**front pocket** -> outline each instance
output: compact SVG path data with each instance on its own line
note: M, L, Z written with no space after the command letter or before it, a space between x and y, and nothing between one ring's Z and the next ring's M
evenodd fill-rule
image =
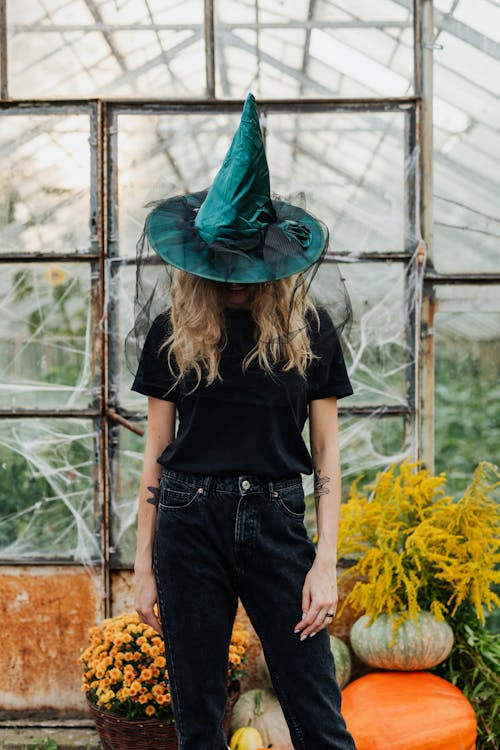
M198 487L186 483L167 474L162 476L159 492L159 507L166 509L180 509L185 508L193 503L200 494Z
M277 490L276 501L281 510L289 516L296 519L303 520L304 518L306 508L304 491L302 483L288 487L282 488Z

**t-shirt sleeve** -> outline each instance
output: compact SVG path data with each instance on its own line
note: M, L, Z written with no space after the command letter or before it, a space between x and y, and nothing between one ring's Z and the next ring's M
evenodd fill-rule
M139 393L168 401L177 402L181 393L177 386L172 389L175 379L170 370L167 359L168 353L168 348L163 348L160 353L159 348L170 331L168 313L163 313L154 320L146 337L136 374L131 389Z
M311 336L311 350L321 358L312 361L310 366L308 380L308 400L324 398L335 396L339 399L353 394L353 389L348 375L341 344L331 317L326 309L317 307L320 318L319 332L317 321L313 318L313 330Z

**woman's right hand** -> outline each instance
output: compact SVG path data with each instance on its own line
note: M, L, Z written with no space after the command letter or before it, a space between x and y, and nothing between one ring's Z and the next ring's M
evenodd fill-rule
M163 630L160 621L156 615L153 608L155 603L159 612L159 608L156 583L153 571L149 572L135 572L134 577L134 606L142 621L152 627L163 637Z

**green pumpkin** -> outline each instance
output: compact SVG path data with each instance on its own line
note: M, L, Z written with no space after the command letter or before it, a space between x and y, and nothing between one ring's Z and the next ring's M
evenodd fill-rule
M388 614L379 615L372 624L368 626L369 616L362 615L353 625L350 632L350 638L352 649L363 662L373 667L391 670L412 671L429 669L446 659L452 648L454 640L453 631L446 621L439 621L429 612L420 609L417 621L408 618L398 626L395 639L393 639L393 622Z
M350 678L352 669L352 662L349 647L342 640L335 636L330 635L330 644L334 659L337 682L341 688L347 684Z

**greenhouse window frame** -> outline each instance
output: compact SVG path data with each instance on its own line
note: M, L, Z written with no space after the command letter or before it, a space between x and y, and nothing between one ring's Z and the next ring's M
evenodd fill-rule
M216 99L213 0L205 0L206 97L181 99L131 98L47 99L8 99L6 1L0 0L0 111L3 116L22 115L87 114L90 122L90 244L88 253L12 253L0 255L0 263L51 263L55 262L88 263L91 271L91 299L93 326L96 334L99 365L97 397L90 409L1 409L0 418L52 418L87 417L93 419L96 429L94 484L100 518L102 559L94 563L103 565L105 617L111 612L110 570L110 560L112 553L110 523L111 492L110 479L114 457L111 436L115 425L140 421L145 415L120 412L115 396L110 393L110 363L117 358L107 330L108 315L116 313L106 305L108 289L107 267L114 262L130 262L117 257L117 119L120 114L161 114L240 113L242 99ZM433 408L430 385L434 366L430 320L433 288L438 284L500 284L500 273L484 274L439 274L432 265L432 90L433 10L431 1L398 0L401 6L414 10L414 29L415 95L407 97L359 98L258 99L262 116L278 113L320 113L401 112L405 119L405 156L418 146L420 153L416 169L405 178L406 236L414 236L419 215L426 259L422 274L423 304L420 318L413 315L405 322L407 339L416 343L410 352L416 365L409 368L408 406L387 407L378 417L401 415L413 420L417 436L418 458L423 458L429 470L433 471ZM359 261L384 262L390 259L407 265L415 249L408 244L400 253L361 253ZM374 411L372 407L340 405L339 416L366 416ZM18 561L23 565L75 564L74 560L39 559L34 557ZM466 36L472 44L481 44L481 35L469 29ZM452 32L464 34L463 26L454 22ZM5 558L0 563L15 565L17 561Z

